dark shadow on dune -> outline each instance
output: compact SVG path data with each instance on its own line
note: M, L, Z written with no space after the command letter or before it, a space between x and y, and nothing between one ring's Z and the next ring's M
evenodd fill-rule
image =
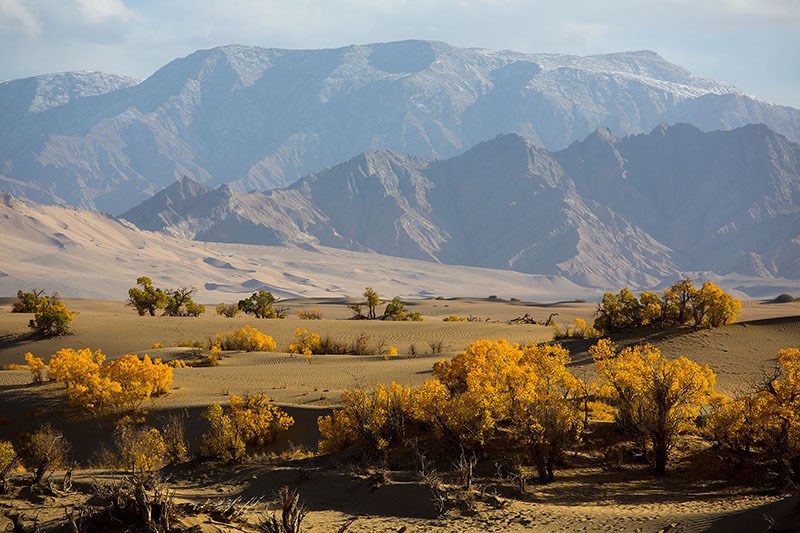
M17 347L18 346L29 343L41 338L42 337L38 336L31 332L32 333L12 333L0 335L0 350Z
M713 521L703 529L710 533L727 533L735 531L744 533L755 532L783 532L787 533L800 531L800 493L770 504L760 506L754 509L729 515Z

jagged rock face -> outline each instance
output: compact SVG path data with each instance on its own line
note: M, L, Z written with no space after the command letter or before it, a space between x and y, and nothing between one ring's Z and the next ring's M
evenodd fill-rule
M0 186L39 201L64 202L119 214L185 175L211 186L230 183L234 190L264 189L289 185L303 175L324 169L366 151L385 149L426 158L448 158L498 134L516 132L539 146L557 150L601 127L610 127L618 136L646 131L664 121L689 120L710 131L759 121L796 140L800 134L800 111L751 99L729 85L696 76L648 51L584 57L461 49L435 42L406 41L322 50L284 50L231 46L201 51L172 62L136 86L129 80L70 81L66 74L56 91L36 91L36 98L20 81L0 86L0 110L11 109L0 128L0 174L7 176ZM434 247L439 236L426 234Z
M564 150L552 154L516 134L499 136L447 160L426 160L385 150L361 155L325 171L305 177L289 187L266 192L239 193L225 186L214 189L183 179L122 216L142 227L190 238L230 242L333 246L437 262L514 270L527 273L563 275L584 286L607 287L626 285L649 287L688 271L709 271L767 277L800 278L800 146L762 126L749 126L726 132L705 133L690 125L659 126L650 133L618 139L607 130L599 130Z

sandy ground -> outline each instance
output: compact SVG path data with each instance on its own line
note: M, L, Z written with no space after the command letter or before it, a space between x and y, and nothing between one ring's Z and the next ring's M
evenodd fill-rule
M425 315L421 324L345 320L350 316L343 300L287 300L291 312L286 320L225 319L210 312L199 318L140 317L120 301L66 300L77 313L72 335L50 340L37 340L27 335L28 315L10 314L11 298L0 301L0 364L20 363L26 350L46 359L60 347L101 348L110 358L132 352L172 358L192 350L173 347L180 341L201 340L250 324L275 337L279 350L285 350L296 326L346 341L365 333L371 345L397 346L400 357L387 360L382 356L314 356L310 364L304 358L283 353L238 353L227 356L217 368L176 369L173 393L148 404L154 422L171 410L187 412L191 445L196 451L202 427L200 413L210 402L225 402L230 394L265 392L296 418L296 424L273 447L278 452L300 446L314 450L317 438L316 417L330 411L344 388L396 381L414 386L429 378L433 361L454 355L477 338L504 338L521 343L550 340L552 329L539 325L510 325L505 322L526 313L543 322L553 312L557 323L566 324L578 317L591 321L595 306L588 303L539 304L481 299L424 300L409 302L408 307ZM307 519L312 531L335 531L350 518L358 517L348 531L434 530L583 531L656 531L670 527L675 531L729 530L732 513L745 511L735 519L738 531L766 531L763 513L780 518L789 511L767 505L790 507L792 502L734 481L713 453L689 442L668 479L654 479L643 465L620 472L605 472L584 457L574 456L552 485L531 487L530 495L512 497L508 488L486 482L484 495L496 490L505 503L500 510L478 497L477 514L434 516L428 490L415 478L397 474L381 487L371 487L369 473L335 464L323 457L298 462L254 464L225 469L207 466L172 473L179 501L188 503L234 495L269 499L282 484L296 486L312 512ZM619 337L620 343L648 340L671 356L683 355L711 366L718 375L718 390L731 394L748 386L773 364L777 349L800 346L800 303L774 304L748 301L738 323L715 330L642 331L642 335ZM27 371L0 371L0 439L15 439L20 430L30 430L45 419L55 422L73 443L75 458L86 464L96 446L109 443L108 422L87 419L69 409L58 384L30 387ZM35 502L0 500L1 505L60 519L70 499L45 499ZM575 373L591 378L594 372L587 355L589 341L568 341ZM90 490L92 479L110 475L106 472L78 471L75 485ZM191 519L205 531L236 531L201 517ZM295 310L317 308L324 318L318 321L299 320ZM444 323L441 318L453 314L478 317L474 322ZM431 354L430 342L443 344L443 354ZM71 505L87 495L79 490ZM158 341L166 348L150 349ZM706 473L699 483L697 469ZM784 524L800 524L791 517ZM51 505L50 516L42 509Z

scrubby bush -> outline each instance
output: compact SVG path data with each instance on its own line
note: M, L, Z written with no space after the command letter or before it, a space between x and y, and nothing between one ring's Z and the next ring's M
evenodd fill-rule
M321 342L320 336L315 333L311 333L305 328L296 328L294 334L294 341L288 346L287 353L302 354L310 361L311 355L319 353Z
M165 459L167 463L172 465L182 463L187 459L188 449L184 418L182 414L173 413L164 418L161 432L163 436L165 448Z
M139 407L143 401L151 397L166 394L173 380L173 369L159 359L151 360L147 354L141 359L135 355L128 354L107 363L104 356L99 350L93 353L88 348L79 350L62 349L52 356L49 363L49 378L63 382L67 388L68 397L73 404L88 412L94 413L131 411Z
M706 364L702 366L683 357L673 360L665 359L657 348L650 345L639 345L619 350L609 339L601 339L590 351L601 379L598 395L609 400L617 410L616 419L620 427L646 448L654 465L657 475L665 475L670 452L676 436L682 432L696 430L695 421L702 406L708 404L714 392L715 374Z
M269 352L276 351L277 346L273 338L261 332L257 329L246 325L245 327L225 334L217 334L216 339L212 344L222 350L233 351L262 352Z
M49 297L42 296L45 291L41 289L34 289L30 292L24 292L20 289L17 293L18 302L15 302L12 306L12 313L35 313L39 311L44 302Z
M35 314L33 319L29 321L29 327L39 334L47 337L63 335L69 332L69 325L74 318L73 314L64 303L57 296L57 292L51 297L45 297Z
M209 431L202 436L201 453L205 456L223 462L241 462L249 447L261 447L273 441L279 432L286 430L294 424L294 419L269 402L269 398L262 394L230 397L227 411L214 402L202 415L209 423Z
M9 475L15 467L19 459L15 450L11 442L2 440L0 440L0 494L6 494L8 491L8 477Z
M71 447L61 431L54 429L50 424L44 424L30 436L26 448L26 457L34 471L34 483L38 483L50 475L59 467L66 463Z
M166 458L166 446L164 438L157 428L127 424L123 424L116 429L114 436L114 441L123 465L133 473L139 473L155 469L162 465Z
M555 323L553 326L553 340L559 340L568 338L585 339L594 338L598 336L597 330L581 318L576 318L574 321L574 325L571 329L567 324L563 329Z
M405 310L405 306L399 297L395 297L387 304L382 319L396 321L422 321L422 314L418 312L412 312Z
M151 316L155 316L157 310L163 310L167 304L167 294L162 289L154 287L150 278L145 276L142 276L137 279L137 287L130 288L128 292L129 297L128 304L136 309L140 316L147 314Z
M238 308L247 314L252 314L257 318L265 319L272 318L280 318L277 314L273 306L278 300L269 291L259 290L249 297L238 302Z
M32 373L32 380L34 384L41 384L44 382L45 376L44 372L46 368L44 361L40 358L34 357L32 353L28 352L24 355L28 370Z
M242 310L237 306L239 305L233 304L219 303L215 309L217 315L221 315L229 318L233 318Z
M321 314L317 308L313 308L310 310L298 310L297 315L300 319L309 320L321 320Z
M466 322L466 318L458 315L451 315L447 317L442 318L444 322Z

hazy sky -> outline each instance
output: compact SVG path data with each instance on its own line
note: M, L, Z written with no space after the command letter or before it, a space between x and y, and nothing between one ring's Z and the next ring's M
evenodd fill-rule
M49 72L72 70L98 70L144 78L171 60L199 49L232 43L289 48L317 48L414 38L444 41L454 45L534 52L559 52L585 55L647 48L696 73L733 83L743 90L773 102L800 107L800 0L318 0L14 0L0 0L0 79L11 79Z

